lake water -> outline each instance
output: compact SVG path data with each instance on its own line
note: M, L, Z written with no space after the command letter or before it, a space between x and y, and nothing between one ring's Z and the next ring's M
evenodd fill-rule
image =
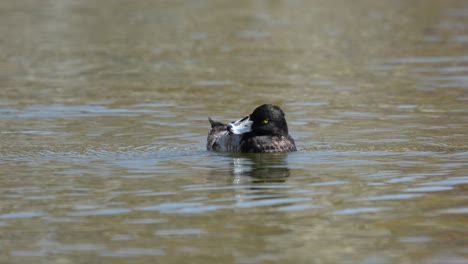
M402 1L208 1L45 1L19 0L0 3L0 263L243 263L468 263L468 1ZM226 123L242 117L264 102L282 106L299 151L292 153L243 155L205 151L209 117Z

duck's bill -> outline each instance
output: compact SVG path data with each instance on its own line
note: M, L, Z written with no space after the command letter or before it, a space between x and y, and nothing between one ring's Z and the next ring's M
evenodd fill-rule
M228 129L230 133L237 134L242 134L247 133L252 131L252 125L253 121L251 121L249 116L246 116L246 117L231 123L228 125Z

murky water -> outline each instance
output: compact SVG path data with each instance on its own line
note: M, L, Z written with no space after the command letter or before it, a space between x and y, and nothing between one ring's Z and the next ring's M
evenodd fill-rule
M0 263L428 263L468 263L468 3L464 1L241 1L31 1L4 1L0 6ZM263 103L275 103L284 109L299 152L277 155L239 155L204 151L209 116L221 121L235 121Z

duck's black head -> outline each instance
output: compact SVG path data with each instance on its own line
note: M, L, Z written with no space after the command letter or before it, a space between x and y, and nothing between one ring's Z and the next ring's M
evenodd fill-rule
M265 104L256 108L253 113L246 117L240 120L234 122L228 125L228 129L231 133L238 134L252 133L256 136L269 135L273 135L288 136L288 128L284 113L280 107L273 105L269 104Z

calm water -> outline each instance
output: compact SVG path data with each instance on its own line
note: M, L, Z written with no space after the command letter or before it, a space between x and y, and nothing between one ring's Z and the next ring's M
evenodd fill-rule
M468 3L464 1L152 1L19 1L2 1L0 11L0 263L369 263L468 263ZM250 113L258 104L275 103L284 109L299 152L277 155L237 155L204 151L209 117L222 121L233 121Z

